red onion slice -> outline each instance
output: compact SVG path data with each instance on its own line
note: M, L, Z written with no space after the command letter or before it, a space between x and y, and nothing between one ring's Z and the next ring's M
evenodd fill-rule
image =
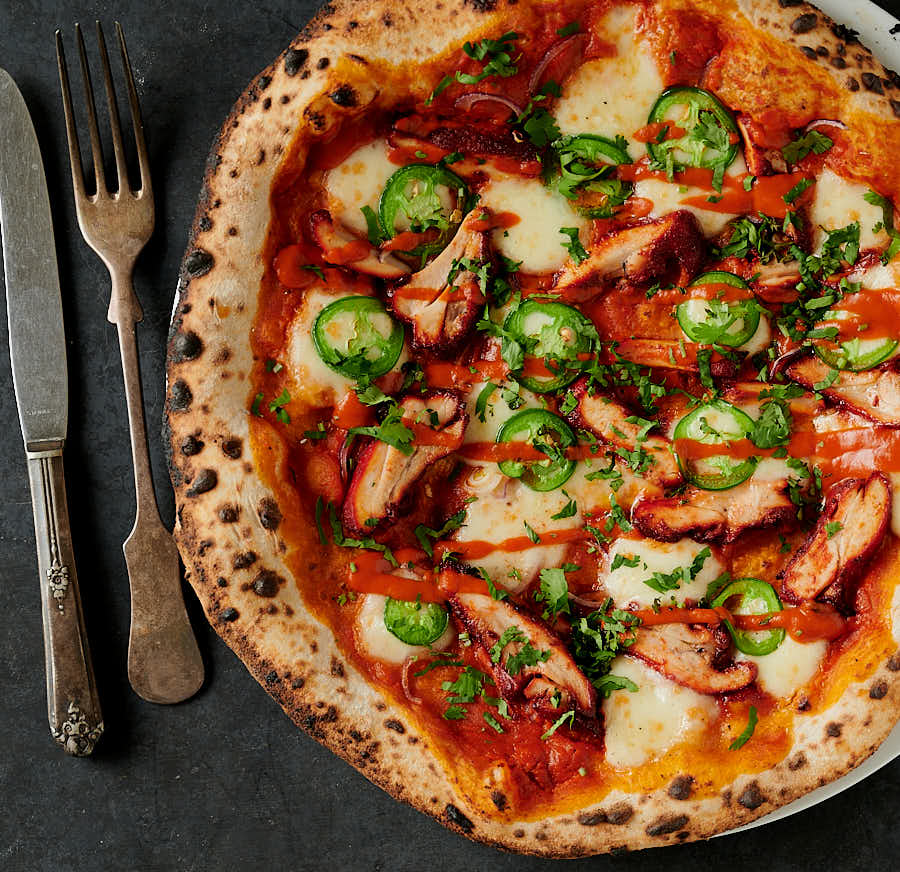
M585 35L581 32L570 36L552 45L546 52L531 74L528 85L528 95L534 95L537 91L545 72L554 61L577 41L583 39Z
M825 119L816 119L807 124L804 130L804 134L819 126L832 126L841 129L847 129L847 125L839 120Z
M569 600L585 608L596 610L600 608L605 604L606 600L597 601L575 595L576 594L569 593Z
M522 107L514 101L502 95L485 92L470 92L457 98L454 103L454 108L464 111L469 111L476 105L483 102L491 102L496 103L508 109L517 115L521 115L524 111Z
M405 658L402 668L401 677L401 681L405 696L414 704L422 704L422 699L413 693L410 686L410 676L409 672L412 665L418 662L416 654Z

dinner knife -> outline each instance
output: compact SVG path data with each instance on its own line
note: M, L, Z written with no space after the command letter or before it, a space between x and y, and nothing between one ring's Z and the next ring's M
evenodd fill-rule
M76 573L65 491L63 452L67 431L67 365L61 299L49 199L39 146L25 101L10 75L0 68L0 215L12 373L27 461L34 516L42 610L49 724L52 737L69 753L81 757L92 752L104 729L87 641Z

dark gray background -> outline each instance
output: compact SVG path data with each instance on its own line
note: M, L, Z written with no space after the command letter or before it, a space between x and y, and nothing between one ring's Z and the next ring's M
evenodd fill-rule
M146 313L139 337L156 486L164 518L171 522L173 507L159 435L163 393L164 343L174 286L208 149L219 126L247 82L283 49L318 4L280 0L79 3L72 0L0 0L0 64L15 77L32 111L44 154L55 220L69 351L71 406L67 455L68 489L85 610L107 727L106 736L92 760L65 758L47 734L42 649L30 503L9 371L5 328L0 331L0 702L0 868L7 870L338 869L367 870L547 869L551 861L515 857L469 843L384 794L295 728L209 628L191 594L189 604L207 665L207 683L195 700L172 708L143 703L128 687L125 664L129 617L127 583L120 547L134 518L130 458L115 331L106 321L108 275L76 230L52 42L55 27L65 27L71 64L75 57L71 28L75 20L112 22L118 16L125 26L148 133L159 217L155 236L139 263L135 282ZM863 783L813 810L747 834L642 854L573 862L567 869L734 868L896 869L900 855L900 759ZM848 0L847 24L853 25L853 0ZM900 10L897 0L881 4Z

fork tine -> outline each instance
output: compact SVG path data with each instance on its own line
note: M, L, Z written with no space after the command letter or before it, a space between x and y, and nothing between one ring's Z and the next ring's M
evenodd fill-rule
M58 66L64 109L70 164L77 205L86 195L81 154L72 103L70 86L65 58L62 36L60 30L55 31Z
M86 99L89 129L97 194L107 194L101 142L98 128L96 111L93 91L85 46L80 25L76 23L75 28L78 45Z
M109 119L117 172L119 194L130 189L127 164L113 79L106 45L100 21L96 20L97 37L107 99Z
M140 108L132 71L125 41L123 30L120 23L116 20L115 25L118 37L121 55L125 76L132 122L139 164L140 178L140 193L149 195L151 191L149 160L144 134Z

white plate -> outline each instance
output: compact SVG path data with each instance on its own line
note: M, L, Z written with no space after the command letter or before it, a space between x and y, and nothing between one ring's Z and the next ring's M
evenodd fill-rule
M897 19L868 0L816 0L816 5L838 22L845 23L859 32L861 42L873 51L876 57L890 69L900 69L900 41L889 33L890 28L898 24ZM840 778L746 825L719 835L728 835L764 825L808 809L832 797L856 784L877 771L900 755L900 724L898 724L876 752L856 768Z

